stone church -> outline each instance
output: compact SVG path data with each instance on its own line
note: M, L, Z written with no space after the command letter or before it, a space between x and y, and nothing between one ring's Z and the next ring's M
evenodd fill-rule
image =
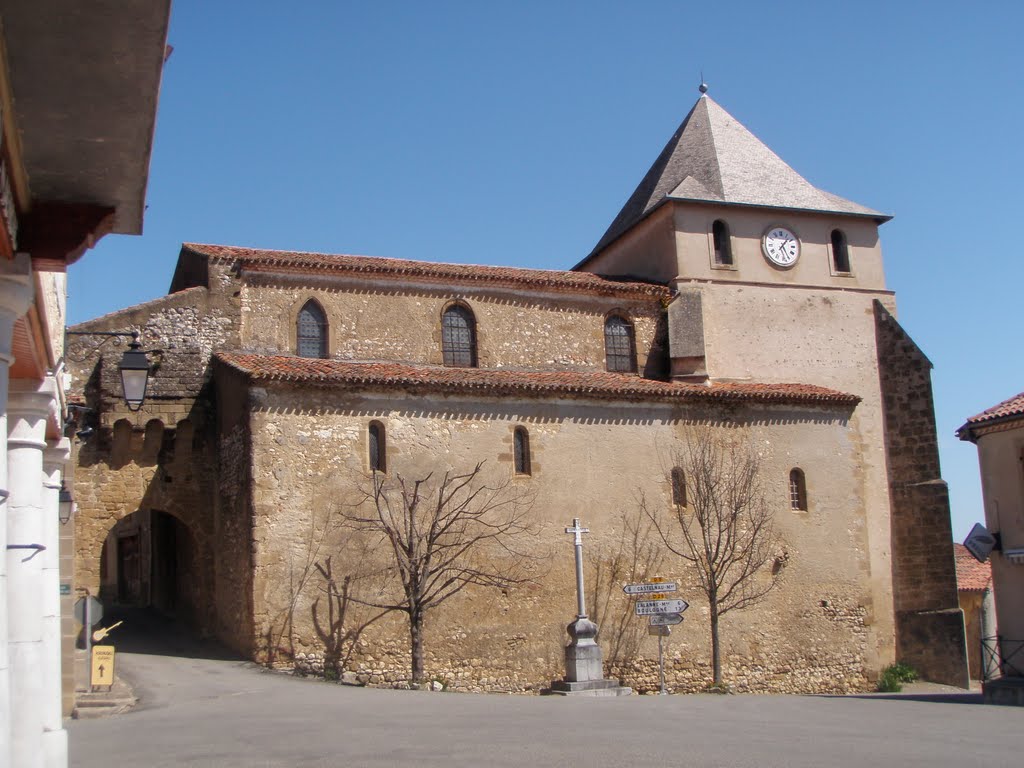
M814 187L703 92L591 253L568 271L451 264L185 243L167 296L81 324L74 330L138 330L154 364L145 405L133 412L120 401L116 367L121 350L90 337L74 337L67 355L84 436L75 445L76 581L112 602L155 606L257 661L319 672L335 647L341 576L353 574L352 590L380 590L356 572L372 552L354 552L342 518L375 476L416 478L483 465L482 473L531 498L532 550L544 564L529 582L507 590L465 589L428 616L425 628L426 673L454 689L529 691L561 676L566 623L575 616L571 541L562 530L578 516L588 528L587 587L607 617L630 611L619 585L600 587L626 519L641 498L654 507L685 503L672 479L672 456L693 425L713 425L756 444L779 542L780 585L761 604L723 619L725 677L742 691L862 691L897 657L937 682L966 683L964 626L957 595L947 493L940 475L928 360L897 322L895 296L886 289L878 228L889 216ZM363 683L396 686L409 679L408 629L401 613L370 618L363 603L349 606L360 631L348 636L343 669ZM701 690L710 682L709 607L682 561L665 558L657 575L678 579L690 609L668 642L667 678L673 691ZM641 636L626 656L606 653L610 673L643 690L656 680L656 639ZM610 620L599 640L613 642Z

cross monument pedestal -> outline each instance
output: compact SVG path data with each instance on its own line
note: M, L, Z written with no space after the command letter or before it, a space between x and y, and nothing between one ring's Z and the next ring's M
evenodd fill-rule
M564 530L574 535L575 562L578 610L576 620L568 625L567 630L571 639L565 650L566 675L563 680L553 682L549 693L555 695L612 696L628 695L632 692L631 688L620 685L619 681L603 678L603 660L601 648L595 640L598 630L598 626L587 617L585 607L582 560L582 533L589 533L589 529L581 527L579 519L575 518L572 526Z

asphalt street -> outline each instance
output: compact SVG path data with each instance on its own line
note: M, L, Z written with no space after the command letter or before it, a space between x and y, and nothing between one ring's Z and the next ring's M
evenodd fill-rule
M298 678L267 671L224 654L187 646L121 654L120 670L134 686L141 702L131 712L102 719L69 722L71 765L83 768L146 766L489 766L697 766L711 768L857 766L1020 766L1024 710L986 705L975 695L828 697L804 696L637 696L603 699L467 694L367 689Z

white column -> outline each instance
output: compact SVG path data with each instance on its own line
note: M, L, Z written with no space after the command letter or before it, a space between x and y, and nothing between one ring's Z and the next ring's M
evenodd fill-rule
M8 583L8 647L10 667L11 735L11 765L20 768L43 768L44 659L42 651L43 611L42 553L21 549L9 549L7 553ZM8 401L8 547L15 545L41 544L43 539L43 451L46 447L45 432L47 419L55 402L55 382L50 378L39 386L17 380L11 383Z
M43 623L42 643L44 683L43 708L43 742L44 764L47 768L67 768L67 733L63 728L62 705L60 579L60 542L59 497L63 469L70 456L70 442L66 437L56 441L49 441L43 455L43 543L47 548L43 555L42 571L43 599L42 605Z
M7 559L6 555L8 506L7 501L7 407L9 380L9 367L12 361L12 337L14 324L29 308L34 292L31 281L30 259L23 254L10 261L0 259L0 766L14 765L11 759L11 717L8 644L8 608Z

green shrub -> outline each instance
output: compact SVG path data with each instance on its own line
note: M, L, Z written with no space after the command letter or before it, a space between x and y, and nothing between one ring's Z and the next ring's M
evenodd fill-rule
M898 692L902 691L903 683L913 682L918 679L918 674L913 668L902 662L897 662L885 668L880 675L877 686L877 692Z

